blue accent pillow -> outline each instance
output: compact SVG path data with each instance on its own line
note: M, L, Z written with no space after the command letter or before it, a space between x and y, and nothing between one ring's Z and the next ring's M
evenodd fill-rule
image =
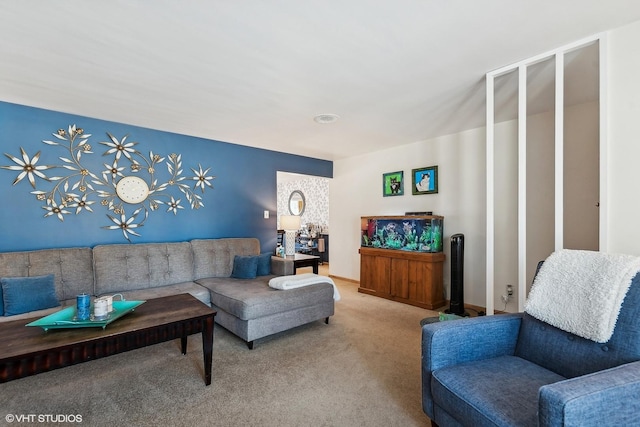
M4 316L4 307L3 296L2 287L0 283L0 316ZM0 279L1 281L1 277Z
M271 253L265 253L257 256L258 262L256 275L258 276L271 275Z
M60 305L55 291L54 274L49 275L28 277L8 277L0 278L0 287L2 288L4 313L5 316L15 315L37 310L45 309L55 307Z
M252 279L256 278L257 269L258 265L258 256L242 256L236 255L234 259L233 268L231 276L232 278L245 279Z

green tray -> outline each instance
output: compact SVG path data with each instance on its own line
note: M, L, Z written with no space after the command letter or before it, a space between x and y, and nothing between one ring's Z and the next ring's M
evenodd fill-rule
M42 327L46 332L50 329L82 328L91 327L100 327L104 329L110 323L132 311L137 307L147 301L113 301L113 310L106 319L100 320L93 320L93 314L89 320L76 320L76 306L71 306L63 309L28 324L25 326L35 326Z

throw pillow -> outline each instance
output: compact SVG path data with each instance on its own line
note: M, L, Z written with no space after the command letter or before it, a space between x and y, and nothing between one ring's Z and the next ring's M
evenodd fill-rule
M0 278L0 286L2 289L4 304L4 315L8 316L20 314L32 311L55 307L60 305L55 292L54 274L49 275L28 277L8 277Z
M0 316L4 316L4 307L3 296L2 287L0 283ZM1 277L0 279L1 281Z
M235 255L234 262L231 277L241 279L252 279L256 278L257 269L258 263L258 258L254 256L243 256Z
M256 275L258 276L271 275L271 253L265 253L257 256L258 262Z

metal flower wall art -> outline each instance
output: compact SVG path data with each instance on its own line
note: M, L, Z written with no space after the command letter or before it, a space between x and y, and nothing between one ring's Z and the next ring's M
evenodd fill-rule
M127 135L119 139L107 132L108 141L98 142L107 148L103 155L109 159L103 164L104 169L97 173L90 170L85 165L86 156L93 154L92 147L89 143L90 134L85 134L82 128L70 125L67 130L61 129L52 134L55 139L42 141L46 145L56 147L64 151L64 155L57 158L63 163L56 165L39 165L41 151L31 156L21 147L19 157L4 153L14 164L0 168L20 172L13 182L13 186L26 178L34 189L31 194L44 203L42 207L46 212L44 217L56 217L61 221L71 214L93 213L97 206L103 207L110 222L102 228L121 231L125 239L130 240L130 235L141 236L138 232L153 211L166 207L166 211L175 215L188 204L191 209L198 209L204 206L202 196L207 187L213 188L211 181L216 177L208 175L211 168L204 169L199 163L197 169L191 167L192 176L185 176L180 154L173 153L165 157L151 151L147 157L135 148L139 143L127 141ZM52 169L65 170L65 175L47 176ZM158 180L161 170L166 170L169 178L162 182Z

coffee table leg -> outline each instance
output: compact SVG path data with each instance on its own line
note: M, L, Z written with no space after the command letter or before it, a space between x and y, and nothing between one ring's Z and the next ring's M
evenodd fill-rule
M186 334L181 337L181 353L184 355L186 355L187 345L187 336Z
M314 274L318 274L319 269L319 265L318 260L314 260L316 261L313 263L312 269Z
M203 320L202 334L203 350L204 363L205 379L205 385L210 385L212 380L212 360L214 317L210 316Z

